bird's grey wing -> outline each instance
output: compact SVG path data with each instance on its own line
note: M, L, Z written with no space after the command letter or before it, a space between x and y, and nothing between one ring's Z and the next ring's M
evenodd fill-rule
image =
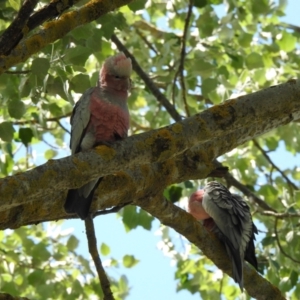
M71 118L71 133L70 146L72 154L74 154L80 151L80 147L81 143L86 131L90 118L90 112L89 107L90 103L91 95L94 89L95 88L91 88L84 92L84 93L76 104L73 110Z
M248 242L252 234L252 221L249 207L242 199L239 195L231 194L227 188L218 182L209 182L205 189L203 200L203 206L206 211L214 220L217 226L228 239L232 245L234 249L240 249L241 251L245 251Z
M220 239L224 242L227 251L233 263L233 277L239 284L242 289L243 283L243 262L246 249L252 234L252 222L249 207L238 195L232 195L226 187L217 182L209 182L207 186L204 189L203 206L207 213L212 217L217 227Z
M255 247L254 242L255 238L255 234L258 234L258 231L256 227L252 221L252 235L249 242L245 252L245 260L249 262L256 270L258 269L258 265L255 253Z

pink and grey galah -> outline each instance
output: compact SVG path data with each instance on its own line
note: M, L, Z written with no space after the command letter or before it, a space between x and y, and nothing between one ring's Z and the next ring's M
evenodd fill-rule
M89 88L81 97L74 107L71 119L71 135L70 146L72 154L87 150L97 145L105 144L109 145L115 141L123 139L127 137L128 133L130 118L127 103L128 96L131 86L130 76L132 71L132 66L130 58L127 58L122 52L114 56L107 58L103 64L99 74L99 79L96 87ZM88 183L77 189L73 189L69 190L64 206L66 213L76 213L81 219L85 219L88 215L94 193L102 178L98 178Z
M232 270L233 278L239 285L241 290L243 290L243 267L244 259L257 269L257 259L256 261L254 242L255 238L254 234L258 233L256 227L253 223L249 207L238 194L231 194L227 188L218 182L212 181L207 184L203 190L199 190L191 195L188 204L188 212L192 214L197 220L203 220L203 226L209 230L216 233L219 238L224 244L228 255L232 263Z

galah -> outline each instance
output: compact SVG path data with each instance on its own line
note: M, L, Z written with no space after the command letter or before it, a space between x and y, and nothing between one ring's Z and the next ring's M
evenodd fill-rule
M192 214L197 220L202 220L204 227L211 231L215 232L220 239L225 245L226 250L232 262L232 268L233 278L239 285L243 291L243 267L244 259L257 269L257 259L256 261L254 242L255 238L254 234L258 232L256 227L253 223L249 207L238 194L231 194L227 188L218 182L212 181L207 184L203 190L197 191L191 195L188 204L188 212Z
M71 135L70 146L72 154L87 150L97 145L105 144L108 145L118 140L124 139L128 133L130 118L127 103L128 96L131 85L130 76L132 69L131 58L127 58L122 52L114 56L107 58L102 66L99 75L99 79L96 87L89 88L81 97L74 107L71 119ZM102 178L98 178L88 183L77 189L73 189L69 190L64 206L66 213L76 213L81 219L85 219L88 215L94 192Z

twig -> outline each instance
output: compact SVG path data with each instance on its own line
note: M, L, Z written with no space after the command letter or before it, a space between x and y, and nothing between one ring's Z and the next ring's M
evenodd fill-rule
M280 250L283 254L284 255L291 260L296 263L300 263L300 261L299 261L295 259L285 252L281 244L280 245L280 240L279 240L277 228L278 218L276 218L275 221L274 226L274 230L277 243Z
M30 119L32 120L24 120L12 122L13 125L17 125L34 124L38 124L40 123L39 120L35 119ZM56 117L49 118L44 120L46 122L56 122L61 119L68 117L71 115L71 111L70 113ZM67 131L69 130L64 129Z
M186 90L184 76L184 65L186 53L186 41L188 33L189 23L192 15L193 5L194 0L190 0L187 15L185 21L184 30L183 35L181 39L181 47L180 62L178 72L180 76L180 83L182 91L182 96L184 104L185 109L187 116L190 116L190 112L188 106L186 98Z
M59 120L55 120L60 127L66 132L70 134L71 134L71 133L67 128L63 126Z
M113 300L114 298L112 292L110 288L110 283L107 277L103 267L102 264L97 248L97 242L96 238L94 225L92 217L88 216L85 220L86 234L88 242L89 253L90 253L94 262L98 275L103 293L104 293L104 299L107 300Z
M277 219L294 218L300 218L300 213L277 213L273 211L263 211L258 213L262 214L260 215L272 216L276 218Z
M44 137L42 137L42 141L51 148L55 150L62 150L60 149L62 148L58 147L52 145L47 141L46 141Z
M136 31L137 33L147 46L157 55L158 55L158 52L154 47L146 38L138 28L136 28Z
M110 213L114 213L117 212L124 207L130 204L131 202L123 204L122 204L114 207L110 209L100 210L102 211L97 211L97 212L93 214L93 218L94 217L101 215L105 215Z
M300 32L300 27L298 26L293 25L288 23L282 23L279 25L285 28L291 29L297 32Z
M31 70L16 71L9 71L9 70L3 73L16 75L23 74L27 74L31 72Z
M171 103L169 101L159 90L148 76L142 69L134 57L121 42L114 33L111 37L111 39L115 44L119 50L125 53L125 55L131 59L133 68L134 70L140 77L144 82L147 87L153 94L156 98L165 108L171 116L175 121L180 121L182 118Z
M280 169L280 168L276 166L270 158L268 154L266 152L259 144L254 138L253 140L252 140L255 146L260 150L263 155L271 165L273 168L277 170L286 181L294 190L298 190L299 189Z
M25 0L16 17L6 30L4 32L0 38L0 54L8 55L11 49L15 47L26 32L25 28L27 21L28 20L38 1L39 0Z

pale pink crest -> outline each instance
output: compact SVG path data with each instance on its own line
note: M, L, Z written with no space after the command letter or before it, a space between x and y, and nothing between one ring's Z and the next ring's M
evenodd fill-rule
M106 72L109 74L115 74L122 77L130 77L132 70L132 66L131 59L126 57L124 53L122 52L121 52L117 54L108 58L107 58L102 67L101 72Z

